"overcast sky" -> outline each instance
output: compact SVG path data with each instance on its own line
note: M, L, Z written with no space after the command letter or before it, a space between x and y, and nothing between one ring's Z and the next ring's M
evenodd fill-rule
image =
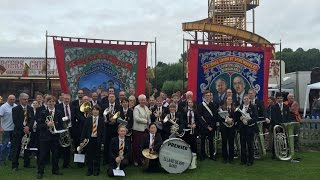
M158 61L169 62L175 62L179 59L182 52L182 42L183 34L181 26L181 22L189 22L202 19L207 17L207 0L89 0L70 0L66 1L58 0L32 0L28 1L8 0L0 0L0 56L10 56L43 57L45 54L45 31L48 30L49 35L56 35L108 39L133 40L140 40L153 41L157 36L157 45ZM301 47L305 49L314 48L320 48L320 15L319 10L320 4L320 0L260 0L260 5L256 10L256 33L262 36L272 42L277 43L281 39L283 48L288 47L294 49ZM52 44L52 39L49 42L49 56L53 57L54 51ZM250 23L247 30L251 31ZM149 50L149 62L150 58L151 50ZM251 12L247 14L251 18Z

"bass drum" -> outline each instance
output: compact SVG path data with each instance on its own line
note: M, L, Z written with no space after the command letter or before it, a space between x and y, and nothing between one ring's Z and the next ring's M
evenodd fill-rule
M181 173L188 169L191 163L192 157L192 153L190 147L186 142L181 139L177 138L170 138L172 139L167 139L162 145L159 152L159 160L161 165L167 172L172 173Z

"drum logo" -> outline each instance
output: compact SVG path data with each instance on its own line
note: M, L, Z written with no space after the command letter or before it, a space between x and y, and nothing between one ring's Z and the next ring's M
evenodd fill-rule
M185 146L173 143L169 142L168 145L168 146L181 149L183 150L187 150L188 148L189 147Z
M169 167L173 168L177 168L177 165L184 166L184 162L170 158L164 157L163 158L164 161L169 163Z

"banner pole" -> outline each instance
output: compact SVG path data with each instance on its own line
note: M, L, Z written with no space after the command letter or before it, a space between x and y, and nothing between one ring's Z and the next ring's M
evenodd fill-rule
M155 48L155 65L154 69L155 81L155 86L158 90L157 83L157 73L156 68L157 70L156 66L157 68L157 47L156 36L155 38L154 44Z
M185 59L183 55L184 55L185 51L185 44L184 33L183 35L183 48L182 52L183 50L182 55L182 82L183 80L182 87L182 93L184 93L185 87L184 89L185 85L185 66L184 68L185 63Z
M279 74L280 81L279 88L279 92L282 93L281 90L282 92L282 64L281 66L282 62L281 63L282 59L282 51L281 42L281 38L280 40L280 65L279 63L280 71L280 76Z

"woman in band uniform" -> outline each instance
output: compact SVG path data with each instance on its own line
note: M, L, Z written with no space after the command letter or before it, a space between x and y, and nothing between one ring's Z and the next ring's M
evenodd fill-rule
M227 118L223 118L219 116L220 124L220 130L222 138L222 156L225 164L226 163L228 162L231 163L233 162L234 154L234 144L235 130L236 132L235 125L235 120L234 116L235 106L234 106L232 97L227 97L224 103L220 108L224 111L228 111L229 116L228 114Z

